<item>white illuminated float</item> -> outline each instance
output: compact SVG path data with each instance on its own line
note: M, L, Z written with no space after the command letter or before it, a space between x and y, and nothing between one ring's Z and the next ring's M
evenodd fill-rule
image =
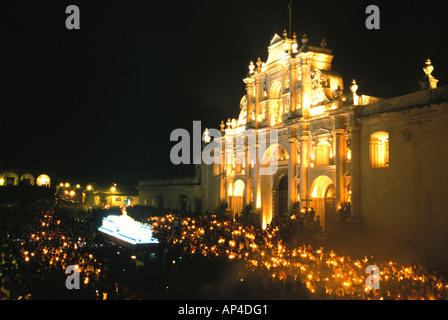
M144 245L159 244L158 239L153 237L153 233L151 228L148 224L143 224L135 220L128 216L125 207L122 210L122 215L119 216L115 215L110 215L102 219L102 226L98 230L105 234L110 236L115 239L120 240L132 245Z

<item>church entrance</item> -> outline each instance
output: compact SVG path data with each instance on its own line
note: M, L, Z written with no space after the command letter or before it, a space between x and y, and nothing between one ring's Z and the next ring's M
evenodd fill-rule
M277 216L281 217L285 215L288 211L288 176L285 174L279 177L277 181L274 181L273 196L273 217Z
M288 177L289 176L285 175L281 178L279 185L278 192L278 212L280 216L283 216L288 210Z
M325 193L325 210L327 222L330 221L336 221L336 216L335 195L335 189L334 184L331 184L327 189Z
M311 189L311 196L312 200L310 206L313 207L316 213L316 218L318 215L321 221L322 230L324 230L328 227L328 223L335 219L335 190L333 181L327 176L321 175L314 180Z
M230 205L231 213L232 217L240 216L242 212L244 203L244 193L245 183L241 180L239 179L235 181L231 198L231 207Z

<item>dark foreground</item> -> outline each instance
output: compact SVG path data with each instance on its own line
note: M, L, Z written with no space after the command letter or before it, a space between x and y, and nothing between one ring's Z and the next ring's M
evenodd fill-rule
M101 222L102 214L92 213L84 217L75 217L62 214L53 208L35 208L13 207L1 209L0 218L0 277L1 281L0 298L13 300L30 299L87 299L91 300L162 299L204 299L243 300L288 299L300 300L309 299L447 299L448 284L444 277L434 270L427 270L422 264L402 265L397 262L369 257L353 257L338 254L330 249L319 247L324 241L310 229L303 228L300 217L283 221L264 230L236 221L220 220L204 217L188 218L171 215L160 217L139 217L152 224L161 243L160 247L152 250L134 250L122 247L99 236L96 231ZM365 269L370 265L377 265L381 273L381 289L367 289L365 283L367 276ZM68 290L66 268L76 264L81 288Z

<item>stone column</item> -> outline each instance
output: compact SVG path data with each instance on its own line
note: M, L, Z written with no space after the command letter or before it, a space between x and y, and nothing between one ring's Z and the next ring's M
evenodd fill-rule
M310 157L309 148L309 136L308 123L302 120L302 125L301 132L299 138L301 150L300 159L300 207L306 206L304 199L308 199L308 189L307 185L308 181L307 177L307 173L310 161L309 162Z
M346 145L344 133L344 129L338 128L334 130L334 141L336 145L335 152L336 177L335 182L336 204L336 210L341 204L345 202L344 181L344 168L346 149Z
M256 143L255 146L254 151L255 149L255 155L253 155L254 163L252 168L252 164L251 163L253 182L252 194L253 198L253 210L258 213L259 212L259 208L257 208L257 202L258 200L257 196L259 196L261 202L261 194L259 195L260 191L261 193L260 186L260 185L259 164L260 160L258 156L258 143Z
M294 137L289 138L290 147L290 151L288 165L288 209L291 209L294 204L297 200L297 186L296 179L297 151L296 138Z
M352 192L351 199L351 212L350 217L348 221L353 223L357 223L361 222L361 181L360 158L360 131L358 125L354 125L350 127L351 145L351 188Z
M254 120L255 126L253 127L258 128L259 126L258 121L257 119L260 112L260 95L262 94L260 88L260 77L258 71L257 74L255 82L255 104L254 108L255 112L255 122Z
M297 80L297 68L294 57L290 57L290 83L289 87L290 93L290 111L291 115L296 112L297 103L296 94L297 88L296 90Z
M251 166L250 159L251 159L250 150L251 148L248 147L247 137L246 139L245 148L245 169L244 167L245 173L245 186L244 195L245 199L244 201L244 205L250 205L251 201L251 191L252 193L250 181L251 181Z
M225 154L225 148L224 135L223 137L220 143L221 143L221 162L219 166L220 169L219 174L220 180L219 201L219 206L225 200L226 200L226 175Z
M255 80L250 77L247 78L243 80L246 84L246 88L247 94L246 93L247 103L247 122L249 125L254 122L256 120L252 118L252 114L255 112L256 114L255 106L253 101L255 86L254 88L254 84Z
M311 64L309 56L307 53L302 53L302 65L301 69L302 73L301 78L302 76L302 117L305 119L309 117L310 110L311 104L312 91L311 74Z
M228 209L230 209L231 205L229 193L230 182L231 183L233 179L232 173L233 161L233 137L229 137L231 138L225 138L226 141L228 141L225 147L225 165L224 165L226 173L225 195L225 198L228 205Z

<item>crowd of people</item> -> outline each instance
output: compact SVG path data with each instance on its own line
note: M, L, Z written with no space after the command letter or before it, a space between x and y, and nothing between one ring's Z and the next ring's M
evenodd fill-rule
M130 253L120 252L121 248L112 243L98 239L96 232L97 225L90 220L81 220L57 214L57 210L51 208L41 209L37 211L23 208L19 210L3 210L0 214L0 299L125 299L133 297L133 293L128 290L134 276L133 269L137 268L134 259L130 258ZM71 265L76 266L79 272L81 285L79 290L68 290L66 284L67 277L66 268Z
M318 218L311 209L302 210L301 214L276 219L264 229L246 223L208 215L193 217L183 217L172 214L157 216L141 216L144 222L150 224L161 245L154 250L134 251L97 237L98 218L80 220L62 215L54 208L0 208L0 299L223 299L446 299L448 295L448 283L442 275L425 269L422 265L401 266L392 261L376 261L373 256L358 258L338 255L334 252L314 245L320 234ZM68 265L76 265L79 271L81 286L80 290L69 290L66 286L67 275L65 271ZM379 269L380 289L370 289L366 285L366 267L375 264Z
M188 255L193 256L201 255L211 260L220 259L243 261L253 274L264 275L259 277L258 283L268 282L274 294L267 297L295 297L288 291L292 288L306 288L310 298L327 299L446 299L448 295L448 281L435 270L428 270L418 263L410 266L403 266L393 261L377 261L373 255L358 258L338 255L333 251L304 244L293 246L286 236L293 226L302 226L300 219L311 219L312 214L306 213L302 218L293 217L268 226L265 230L233 221L221 221L207 217L181 219L171 215L160 218L152 218L151 222L161 238L166 239L165 246L164 260L170 262L172 258ZM372 265L377 266L378 274L366 274L367 267ZM380 284L379 288L374 287L375 281ZM299 291L299 295L303 297L303 291ZM366 285L369 278L371 286Z

